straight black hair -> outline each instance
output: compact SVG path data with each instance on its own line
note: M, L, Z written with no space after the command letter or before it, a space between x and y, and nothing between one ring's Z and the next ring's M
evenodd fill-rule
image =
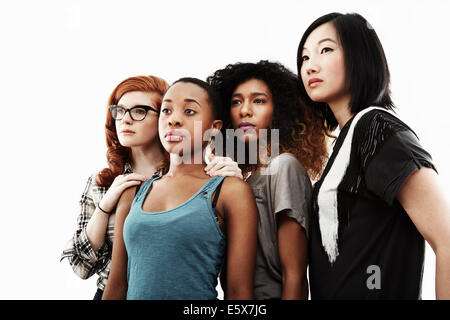
M216 90L210 85L206 82L197 78L189 77L184 77L179 79L172 83L172 85L180 82L187 83L191 83L196 85L200 87L206 91L208 96L208 101L211 105L215 119L216 120L222 120L223 116L223 109L221 100Z
M384 51L380 41L375 31L365 18L358 14L354 13L348 14L334 13L330 13L319 18L310 25L303 35L300 42L297 53L297 67L298 75L301 79L302 55L303 47L309 35L318 27L324 23L332 22L340 39L344 54L346 75L346 80L351 93L350 108L351 113L355 114L362 110L371 106L378 106L391 110L395 107L390 96L390 74ZM308 96L304 87L303 82L301 82L301 92L307 102L319 111L325 122L326 129L333 131L339 125L327 103L313 102Z

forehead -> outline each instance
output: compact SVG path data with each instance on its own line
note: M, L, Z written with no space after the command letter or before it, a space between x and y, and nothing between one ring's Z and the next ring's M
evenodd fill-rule
M271 93L269 88L265 82L261 80L257 79L250 79L238 85L234 91L234 93L250 93L254 92L270 94Z
M155 92L132 91L126 93L119 99L118 104L131 107L135 105L152 105L157 101L161 99L161 95Z
M183 82L178 82L171 86L168 90L164 96L164 99L169 99L173 101L177 101L188 99L193 99L200 103L207 103L208 99L208 95L206 91L202 88L196 84Z
M336 30L332 22L328 22L326 23L321 25L312 31L310 35L307 38L304 45L304 49L315 46L322 40L328 38L333 40L338 43L339 42L339 38L337 34Z

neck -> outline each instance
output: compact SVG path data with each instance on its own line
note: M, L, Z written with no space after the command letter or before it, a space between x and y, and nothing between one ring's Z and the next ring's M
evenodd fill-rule
M328 103L339 125L339 128L342 129L345 125L347 122L353 115L350 110L350 96L346 96L344 97L339 99L335 101L331 102Z
M157 169L159 163L164 159L164 155L162 149L158 143L153 143L149 146L143 147L144 146L134 147L131 148L132 168L134 172L147 176L151 177Z
M272 145L273 141L271 143L267 143L267 141L261 145L259 138L256 142L256 147L254 146L250 147L250 143L248 142L245 143L245 159L237 159L245 161L243 163L239 164L244 173L259 171L264 168L268 166L272 155L271 151L273 147L279 148L278 144ZM235 148L235 154L237 151ZM279 153L279 149L277 153Z
M204 171L205 165L202 159L202 163L196 164L194 160L196 156L192 156L189 163L185 163L183 157L175 153L170 153L170 166L168 171L166 175L169 176L187 176L185 175L194 176L207 176ZM202 152L202 150L199 151Z

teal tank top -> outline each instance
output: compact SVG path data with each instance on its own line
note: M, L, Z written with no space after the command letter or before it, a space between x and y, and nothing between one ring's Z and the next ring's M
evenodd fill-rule
M127 277L128 282L127 299L132 300L213 300L218 298L216 289L218 274L225 255L226 245L226 240L218 225L214 210L211 203L211 197L217 187L225 177L213 177L186 202L171 210L150 213L142 210L143 203L153 182L162 176L156 176L145 182L136 195L124 224L123 235L128 258Z

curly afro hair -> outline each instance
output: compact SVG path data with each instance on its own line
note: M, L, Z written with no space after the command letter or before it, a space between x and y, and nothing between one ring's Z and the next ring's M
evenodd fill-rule
M243 63L229 64L225 68L218 70L212 75L207 78L207 82L218 91L224 106L222 117L224 128L232 128L230 115L231 97L236 87L250 79L255 79L263 81L271 91L274 109L271 129L279 129L280 153L290 152L303 164L312 179L318 178L322 172L327 156L326 131L321 118L303 102L300 90L301 86L300 80L295 74L278 62L270 62L266 60L262 60L257 63Z

